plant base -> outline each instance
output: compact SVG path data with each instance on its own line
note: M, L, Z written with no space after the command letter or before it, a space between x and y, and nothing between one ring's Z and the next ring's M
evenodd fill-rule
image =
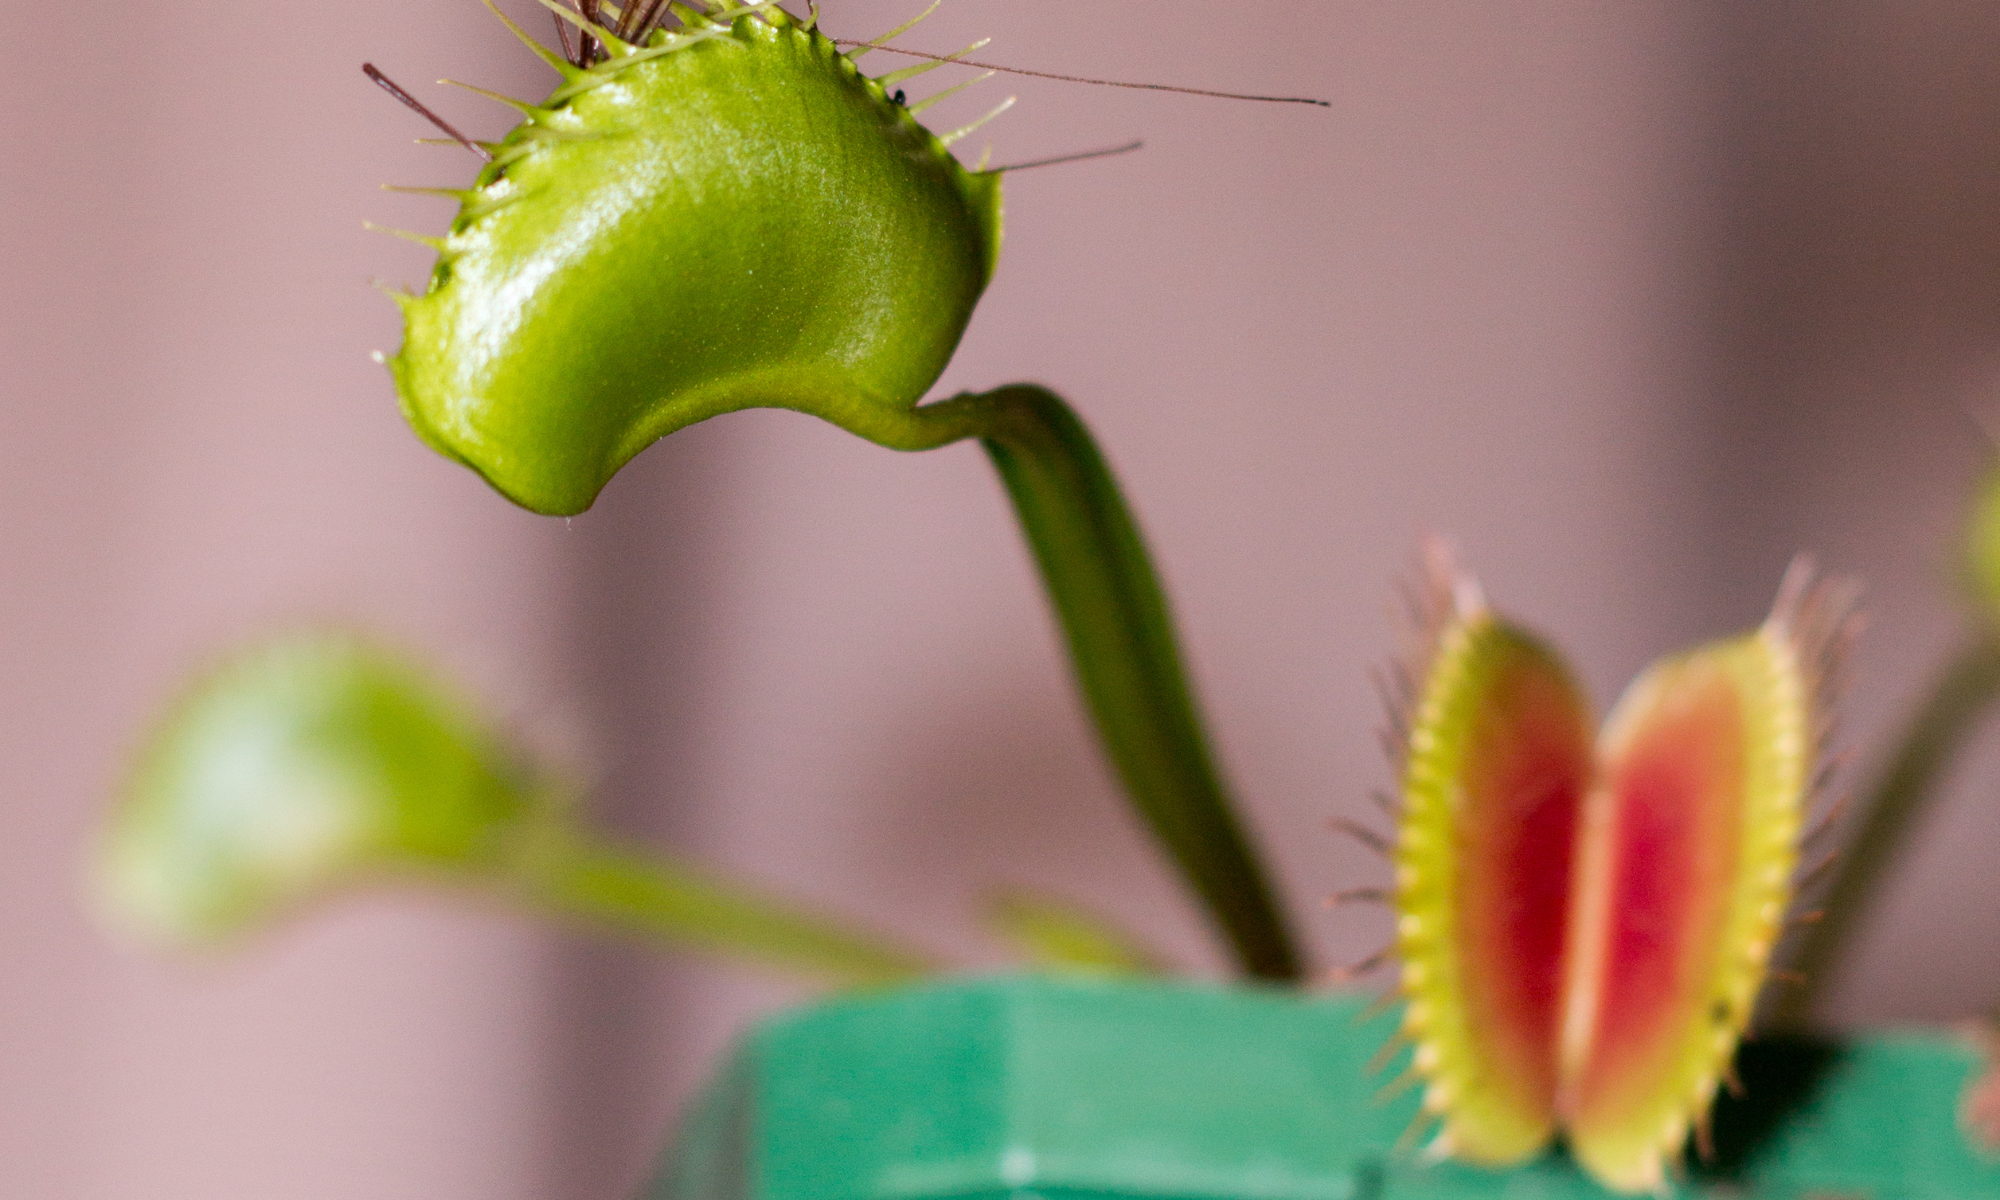
M749 1033L691 1114L646 1200L1419 1200L1605 1198L1557 1152L1523 1169L1496 1172L1425 1160L1394 1148L1418 1114L1414 1093L1378 1102L1383 1083L1400 1075L1405 1054L1372 1079L1365 1069L1396 1026L1393 1014L1363 1020L1366 999L1251 988L1073 978L994 977L848 997L773 1018ZM1886 1033L1844 1043L1752 1042L1738 1059L1747 1094L1717 1107L1715 1164L1690 1170L1682 1195L1790 1200L2000 1200L2000 1166L1974 1156L1956 1126L1957 1097L1977 1062L1970 1048L1936 1034Z

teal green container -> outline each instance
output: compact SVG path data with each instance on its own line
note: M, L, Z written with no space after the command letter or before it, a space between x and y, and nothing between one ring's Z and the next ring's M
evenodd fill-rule
M1070 978L1001 977L845 998L773 1018L748 1034L690 1116L646 1200L1450 1200L1606 1197L1557 1155L1508 1173L1429 1163L1396 1146L1417 1113L1416 1095L1377 1096L1402 1061L1371 1077L1366 1069L1394 1028L1394 1016L1366 1016L1365 1001L1248 988ZM1892 1033L1840 1044L1760 1043L1746 1047L1739 1064L1747 1096L1717 1109L1717 1162L1695 1170L1678 1191L1690 1196L1817 1200L2000 1200L2000 1167L1973 1154L1956 1127L1957 1098L1976 1065L1972 1051L1947 1037Z

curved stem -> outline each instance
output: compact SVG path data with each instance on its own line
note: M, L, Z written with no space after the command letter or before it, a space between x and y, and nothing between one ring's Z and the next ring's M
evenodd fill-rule
M597 921L678 947L710 950L856 986L902 982L945 969L927 955L733 884L710 879L668 860L590 842L564 830L545 830L532 837L522 853L510 861L507 881L522 898L540 907Z
M2000 695L2000 643L1983 637L1962 648L1941 674L1861 808L1861 823L1842 848L1823 906L1823 917L1806 931L1796 953L1795 967L1805 978L1800 985L1785 990L1771 1010L1771 1025L1792 1030L1807 1025L1826 986L1841 973L1854 934L1873 901L1880 880L1901 853L1960 747Z
M1061 398L1038 386L1016 385L920 407L906 421L863 432L874 440L899 449L923 449L972 436L981 438L1010 493L1060 622L1081 691L1125 789L1229 941L1241 969L1253 976L1292 982L1302 974L1298 954L1263 870L1235 815L1189 687L1166 600L1138 529L1102 454L1079 418Z

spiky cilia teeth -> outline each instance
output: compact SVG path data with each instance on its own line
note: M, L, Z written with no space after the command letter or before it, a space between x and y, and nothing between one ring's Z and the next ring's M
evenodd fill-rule
M625 70L731 32L738 20L748 18L814 36L819 15L816 3L802 22L774 0L632 0L628 7L606 2L587 4L579 0L537 0L558 17L566 55L540 42L490 0L482 1L521 43L563 75L564 84L540 105L467 84L446 80L518 111L525 119L499 143L476 142L457 135L449 141L483 151L489 160L476 189L457 193L467 199L454 225L454 232L503 206L508 200L487 193L504 180L505 169L543 147L599 135L549 125L572 99L615 81ZM952 63L989 43L982 38L951 55L892 72L875 81L880 86ZM850 62L871 48L888 43L928 17L942 1L936 0L914 19L846 54ZM980 119L938 137L945 147L972 133L1011 107L1016 99L1011 96ZM992 75L990 71L906 107L911 116ZM571 48L568 27L577 29L577 45ZM401 188L396 190L451 192L447 189ZM679 28L667 27L668 18L678 19Z

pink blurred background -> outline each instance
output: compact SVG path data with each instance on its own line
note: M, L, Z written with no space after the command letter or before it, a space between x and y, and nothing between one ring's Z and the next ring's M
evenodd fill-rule
M596 1200L630 1194L678 1107L745 1020L802 994L768 975L550 928L452 896L373 895L318 911L231 957L162 962L101 933L80 884L85 850L137 732L188 669L250 630L333 616L421 650L599 774L607 823L980 964L999 960L969 916L984 885L1038 884L1115 913L1203 971L1218 961L1195 915L1124 812L1085 732L1003 495L976 447L900 457L790 413L725 417L655 447L573 522L526 516L415 441L368 351L396 345L397 315L369 281L422 282L428 253L361 230L362 219L438 231L446 209L375 185L456 183L472 169L360 76L369 59L483 134L505 129L505 112L429 84L447 74L526 96L550 81L474 0L349 0L270 7L136 0L88 13L8 0L0 130L0 1082L0 1193L48 1200ZM983 134L1003 162L1145 138L1143 153L1014 176L1001 272L940 392L1034 378L1071 396L1119 465L1170 582L1225 759L1322 966L1376 948L1380 916L1321 913L1316 898L1378 870L1323 827L1384 782L1365 668L1389 650L1388 584L1426 528L1451 532L1498 602L1564 642L1603 703L1651 656L1755 621L1795 548L1868 578L1874 625L1859 659L1850 732L1876 745L1956 636L1949 561L1966 491L1991 453L1971 414L1992 411L2000 347L2000 8L1941 0L1606 1L1264 0L953 0L908 43L940 51L989 34L991 59L1038 69L1329 97L1325 111L996 79L936 112L951 125L1018 91L1022 103ZM1835 998L1845 1020L1960 1016L2000 1000L1999 737L1970 755ZM866 37L910 15L916 0L826 0L835 33Z

